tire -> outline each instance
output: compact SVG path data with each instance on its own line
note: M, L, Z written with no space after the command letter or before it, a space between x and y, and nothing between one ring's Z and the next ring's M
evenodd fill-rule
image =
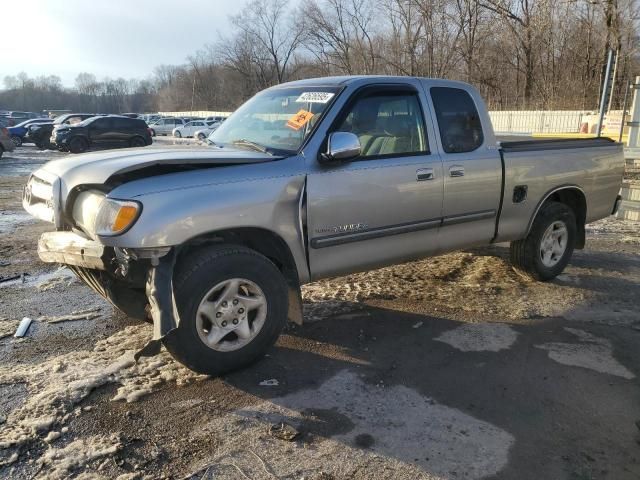
M174 137L179 138L183 137L182 136L180 132L178 131L177 130L174 134Z
M1 145L0 147L0 159L2 158L4 151L3 147Z
M130 146L133 147L142 147L146 146L146 144L145 140L141 137L135 137L130 140Z
M206 138L205 134L199 133L197 137L197 140L201 142L204 142Z
M22 138L16 135L12 135L11 138L12 141L16 147L18 147L22 146Z
M514 268L518 273L538 281L548 281L556 277L564 270L570 259L576 243L577 230L575 214L571 208L564 204L557 202L548 202L543 205L535 218L529 234L525 239L512 242L510 246L510 259Z
M80 137L75 137L70 140L68 147L70 152L75 154L87 152L86 151L88 148L88 143L84 138Z
M150 133L152 137L155 137L156 135L156 133L154 129L150 129Z
M177 329L162 340L165 346L175 359L196 372L212 375L220 375L249 365L263 356L268 348L274 344L287 321L288 303L288 289L284 278L276 266L267 258L252 250L239 246L227 245L196 251L186 258L174 276L174 291L180 319ZM226 295L229 302L223 303L224 292L232 291L239 279L241 296ZM211 314L197 314L202 305L209 305ZM247 309L236 328L230 322L239 320L244 304ZM254 311L248 300L258 303L263 300L263 305ZM212 334L216 335L213 348L207 344L204 337L211 339ZM248 336L243 339L236 331ZM243 299L236 306L237 298Z

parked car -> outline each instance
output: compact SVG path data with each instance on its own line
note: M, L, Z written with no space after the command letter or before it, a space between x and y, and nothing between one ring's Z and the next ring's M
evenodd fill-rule
M96 114L90 113L71 113L58 116L50 123L30 125L28 131L25 136L25 141L33 143L40 149L52 148L56 148L54 144L51 144L50 140L53 130L63 125L74 125L92 117L96 116Z
M0 158L2 158L4 152L11 152L15 149L15 145L11 138L7 128L2 126L0 129Z
M204 142L207 138L210 135L220 126L222 125L222 122L215 122L201 130L197 130L195 131L193 136L198 140Z
M462 82L408 77L357 76L306 80L277 85L245 102L211 137L212 147L112 153L52 161L31 175L22 204L31 215L54 223L57 229L41 236L38 249L42 261L69 264L79 277L131 317L144 319L149 307L156 336L138 355L155 354L163 343L173 356L194 371L217 375L252 363L274 343L288 319L302 322L301 284L451 251L510 241L511 262L520 273L538 281L550 281L564 270L575 250L585 246L585 225L617 212L624 166L623 145L604 138L497 142L485 104L476 89Z
M222 122L228 117L218 116L209 116L204 119L207 123L213 123Z
M173 129L172 133L174 137L193 137L195 132L202 129L206 128L210 125L203 120L195 120L179 126Z
M172 134L174 128L181 126L185 124L184 120L180 118L170 117L165 117L167 118L162 118L151 124L149 126L152 136L161 135L168 135Z
M42 124L52 124L54 120L45 118L38 119L33 119L27 120L13 127L9 127L8 130L12 140L17 147L21 146L24 141L25 141L25 137L28 132L31 125Z
M52 133L51 141L59 150L74 153L82 153L91 148L141 147L151 145L152 139L146 123L142 120L114 115L91 117L75 125L61 125L56 127Z
M10 111L8 117L10 127L15 126L24 121L29 119L48 118L44 115L39 113L32 112Z

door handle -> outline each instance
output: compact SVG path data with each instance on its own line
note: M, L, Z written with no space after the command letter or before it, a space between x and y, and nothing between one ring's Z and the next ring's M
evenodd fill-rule
M449 173L450 177L460 177L464 176L464 174L465 170L463 166L458 165L454 165L449 168Z
M432 180L436 177L434 177L434 172L433 168L421 168L423 169L418 169L416 172L416 177L417 181L421 181Z

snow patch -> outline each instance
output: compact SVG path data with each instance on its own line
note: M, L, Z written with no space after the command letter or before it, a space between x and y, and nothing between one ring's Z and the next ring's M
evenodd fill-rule
M69 478L69 474L72 470L80 468L97 459L113 455L121 448L121 444L117 436L106 437L100 436L93 436L76 440L61 448L51 448L44 453L39 462L46 470L46 478L53 480L64 479Z
M495 352L510 348L516 341L518 333L512 329L509 325L497 323L485 323L481 324L466 324L451 330L444 332L434 340L446 343L459 350L465 352L474 351L490 351Z
M0 383L25 383L29 392L26 401L7 415L6 422L0 432L0 450L23 444L45 435L54 427L62 427L74 412L75 405L83 400L96 388L106 384L119 384L117 392L112 401L134 402L169 382L182 385L207 377L195 373L175 362L166 351L152 358L142 358L137 364L132 355L143 346L150 336L150 326L130 326L97 343L92 351L77 351L54 357L36 365L15 365L0 375ZM82 413L76 409L75 414Z
M553 342L540 345L536 345L536 348L547 350L549 358L557 362L565 365L585 368L603 373L621 377L627 379L631 379L636 378L634 374L615 359L612 352L612 346L609 340L595 336L583 330L565 327L565 330L578 338L579 344L571 343Z

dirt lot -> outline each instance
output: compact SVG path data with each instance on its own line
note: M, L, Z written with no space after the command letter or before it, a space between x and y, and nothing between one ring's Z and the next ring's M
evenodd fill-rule
M51 227L33 221L20 209L19 196L29 171L61 154L24 147L0 160L0 278L20 277L0 285L0 478L25 479L35 478L130 479L144 478L289 479L640 479L640 348L640 224L609 219L589 226L587 248L576 253L565 273L549 284L527 282L510 270L504 245L445 256L309 285L304 290L306 324L289 328L263 361L241 372L215 379L196 375L172 361L167 353L135 363L131 355L151 336L150 326L138 324L117 313L65 270L40 263L35 252L38 235ZM271 435L269 427L284 421L300 432L291 442ZM36 320L24 340L11 337L18 322L24 315ZM65 320L60 317L70 314L86 319Z

